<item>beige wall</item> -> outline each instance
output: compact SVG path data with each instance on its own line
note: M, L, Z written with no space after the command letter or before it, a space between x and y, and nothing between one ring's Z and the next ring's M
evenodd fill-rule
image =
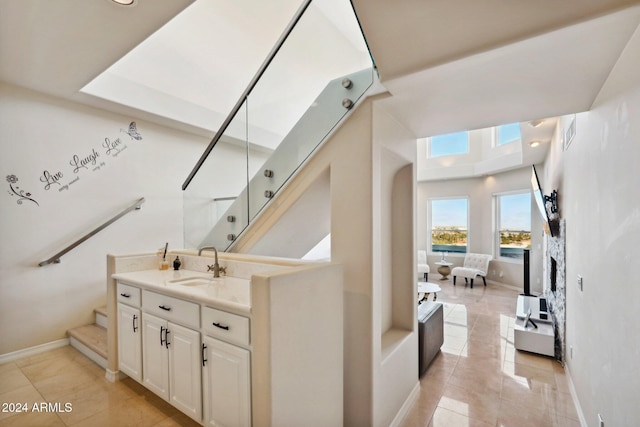
M637 264L640 257L640 199L637 192L640 187L640 120L640 33L636 31L603 87L591 110L576 116L576 135L566 152L558 142L548 157L545 174L555 187L559 188L561 216L566 219L566 262L567 270L566 311L567 367L575 387L584 419L589 426L596 426L599 413L607 426L637 426L640 414L637 398L640 387L638 360L640 353L640 311L635 308L640 298L640 287L637 283ZM583 276L583 291L577 288L577 275ZM564 131L568 126L571 116L563 119Z
M233 251L252 253L254 245L265 247L286 244L287 239L272 231L285 225L295 235L310 234L307 230L324 226L325 220L307 212L296 205L313 206L315 196L330 207L329 213L322 209L319 214L330 216L331 246L331 260L342 265L344 270L344 371L345 425L388 426L398 415L418 383L415 287L415 212L415 137L371 98L362 103L278 195L276 203L269 205L254 223L247 238L242 239ZM329 185L329 191L315 191L316 187Z
M0 84L0 165L3 189L0 204L0 355L65 338L68 329L93 322L93 309L106 303L106 253L146 252L164 246L166 241L172 249L182 248L182 184L209 140L129 117L110 113L4 84ZM51 256L101 224L140 197L147 198L140 211L131 212L63 257L60 264L38 267L38 263ZM94 150L99 153L97 163L75 173L70 163L75 155L84 158ZM20 197L11 194L6 177L12 175L18 178L16 185L39 204L26 200L18 203ZM52 184L48 190L40 180L45 170L53 174L62 172L61 182L69 187L60 191L63 185ZM108 155L104 146L105 138L122 141L120 147L127 147L116 156ZM125 131L134 119L142 140L133 140Z

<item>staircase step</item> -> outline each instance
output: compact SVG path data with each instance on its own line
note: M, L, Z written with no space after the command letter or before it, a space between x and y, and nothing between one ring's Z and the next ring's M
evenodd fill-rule
M106 304L105 306L96 308L94 310L96 322L96 324L105 328L107 328L107 323L108 325L107 318L107 309Z
M96 324L92 324L68 330L67 333L70 339L70 345L101 366L106 368L107 362L107 330L102 326Z

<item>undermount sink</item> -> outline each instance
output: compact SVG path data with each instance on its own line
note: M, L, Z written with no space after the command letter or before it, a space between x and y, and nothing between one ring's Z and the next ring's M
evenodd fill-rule
M172 280L168 280L168 284L192 287L203 286L207 286L220 283L222 279L210 277L186 277L184 278L176 279Z

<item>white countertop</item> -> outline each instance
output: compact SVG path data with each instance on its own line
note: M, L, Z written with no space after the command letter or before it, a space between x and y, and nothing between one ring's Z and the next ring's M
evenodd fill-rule
M213 274L187 270L162 270L155 269L113 274L111 278L142 288L201 303L222 309L226 308L245 313L250 313L251 305L251 299L250 280L233 277L222 277L214 279ZM194 286L180 285L176 280L185 280L190 278L209 279L204 285Z

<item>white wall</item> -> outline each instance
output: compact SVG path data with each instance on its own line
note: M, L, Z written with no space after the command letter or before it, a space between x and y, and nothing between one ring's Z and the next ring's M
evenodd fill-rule
M321 147L253 223L249 232L239 240L233 251L243 253L251 252L253 245L260 244L260 236L268 236L271 230L279 228L286 220L299 235L306 228L317 226L317 217L305 222L291 216L304 211L295 204L309 205L315 201L305 199L307 192L316 193L313 188L317 185L325 185L328 177L331 239L331 260L344 266L344 425L386 426L396 417L418 383L416 291L414 227L415 136L377 104L374 99L366 99ZM411 188L396 189L405 184Z
M566 311L567 367L576 390L582 412L588 426L597 426L598 413L602 415L606 426L637 426L640 415L637 396L640 391L640 376L637 369L640 356L640 312L636 307L640 298L640 287L637 283L640 233L640 200L637 195L640 184L640 120L640 33L636 31L602 89L591 110L576 116L576 135L566 151L557 143L547 161L547 175L559 189L561 216L565 218L567 234L566 249L567 280ZM583 291L577 290L577 275L583 275ZM566 131L569 117L562 121Z
M419 182L417 198L417 249L428 249L429 222L428 202L430 198L459 197L468 197L469 216L468 252L493 254L495 259L494 247L495 243L494 231L493 194L521 190L531 190L531 167L527 167L484 177L453 180ZM542 255L541 241L542 225L532 199L532 219L531 292L542 293ZM521 262L495 260L490 262L488 280L519 287L523 286L523 266ZM428 262L431 267L431 274L437 274L435 262L440 261L440 255L428 252ZM456 265L462 265L463 255L449 254L446 259Z
M418 340L416 327L417 311L416 305L415 194L416 173L415 168L416 159L415 136L379 105L374 102L373 115L373 150L372 154L373 180L372 208L373 226L372 230L373 268L372 286L373 324L373 426L390 426L417 384L418 376Z
M63 338L67 329L92 322L92 310L106 302L106 254L148 251L162 247L168 241L170 248L182 248L182 183L206 145L206 139L127 117L101 111L13 86L2 84L0 90L0 165L4 189L0 201L0 355ZM147 198L140 211L133 211L90 239L62 258L61 263L38 267L38 263L48 258L132 203L139 197ZM74 173L71 162L76 155L83 159L94 152L99 153L95 163ZM122 143L117 148L125 148L116 157L106 154L105 138ZM49 190L41 180L45 170L54 175L61 172L60 184L51 184ZM12 193L7 176L18 177L13 189L30 194L31 202ZM134 119L142 139L134 140L125 132Z

